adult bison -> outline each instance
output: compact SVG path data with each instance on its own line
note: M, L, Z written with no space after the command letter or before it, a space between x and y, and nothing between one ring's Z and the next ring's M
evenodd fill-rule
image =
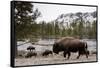
M77 60L78 58L79 60L80 55L84 55L82 54L84 53L88 59L88 55L87 44L86 42L83 42L78 39L76 39L72 37L66 37L61 39L60 39L53 44L53 52L57 54L59 54L59 52L63 51L63 54L65 58L67 53L68 55L68 60L70 58L71 52L78 52Z

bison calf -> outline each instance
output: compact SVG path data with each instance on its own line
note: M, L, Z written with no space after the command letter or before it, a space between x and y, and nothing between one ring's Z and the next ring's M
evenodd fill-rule
M28 52L26 56L24 57L27 58L32 58L30 57L35 56L36 58L37 54L38 53L32 52Z
M42 56L46 56L53 53L52 52L51 50L45 50L42 54Z
M35 50L35 47L31 46L30 46L26 48L28 49L27 50L31 51Z

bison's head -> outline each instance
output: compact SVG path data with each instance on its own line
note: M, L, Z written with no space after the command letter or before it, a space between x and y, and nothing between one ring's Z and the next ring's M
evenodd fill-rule
M54 43L53 46L53 52L57 54L59 54L60 51L62 51L62 45L59 43Z

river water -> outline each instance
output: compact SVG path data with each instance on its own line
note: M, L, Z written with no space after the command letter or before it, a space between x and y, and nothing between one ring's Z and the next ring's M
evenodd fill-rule
M24 44L23 43L26 43L21 41L16 42L18 43L16 44L21 46L17 46L18 51L19 50L23 50L27 51L27 47L30 46L34 46L36 51L43 51L47 49L50 50L52 50L52 46L54 43L55 39L43 39L45 40L40 40L33 45L34 44L29 43ZM84 39L80 40L83 41L87 42L88 46L88 50L91 51L96 51L97 47L97 41L94 39ZM20 45L21 44L23 44L24 45Z

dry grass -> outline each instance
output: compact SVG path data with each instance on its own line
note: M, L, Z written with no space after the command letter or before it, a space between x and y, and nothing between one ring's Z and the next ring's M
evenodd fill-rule
M37 57L33 56L30 58L26 58L22 55L21 57L17 57L15 60L15 66L19 66L30 65L36 65L49 64L63 63L67 63L80 62L85 62L96 61L96 54L93 54L89 55L89 57L87 59L85 55L79 57L81 58L77 59L76 58L78 54L76 53L71 53L71 55L70 59L68 59L66 58L68 57L64 58L62 53L58 54L60 55L56 55L52 54L54 55L51 54L47 56L43 56L42 57L41 52L37 52L37 56L35 56ZM24 54L24 52L23 51L19 51L19 54L22 54L20 53Z

